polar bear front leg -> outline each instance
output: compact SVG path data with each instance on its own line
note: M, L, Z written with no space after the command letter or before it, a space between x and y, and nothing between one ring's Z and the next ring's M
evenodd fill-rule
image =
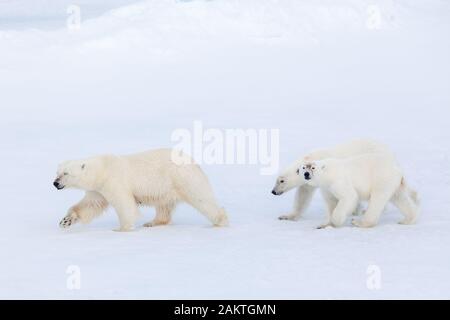
M154 219L150 222L147 223L142 226L146 227L153 227L157 226L166 225L170 223L172 217L172 213L176 205L176 203L172 202L171 203L161 204L156 207L156 215Z
M134 196L130 195L121 194L117 194L116 196L111 198L110 203L113 207L118 215L120 227L118 229L114 229L114 231L124 232L131 231L134 229L136 219L139 217L139 210L136 203Z
M337 206L338 202L337 198L330 192L328 190L322 189L321 188L321 192L326 204L327 208L326 218L324 222L316 228L319 229L323 229L327 227L332 225L331 223L331 219L333 212Z
M306 210L310 204L314 194L316 188L312 187L308 185L304 185L297 188L296 194L294 202L294 207L293 211L289 214L280 216L278 220L284 220L297 221L303 214Z
M345 187L340 190L339 191L339 187L334 190L338 190L337 194L337 204L331 215L331 224L335 227L340 227L344 224L347 217L351 215L356 208L358 204L359 199L357 194L355 190L351 187Z
M59 224L61 228L67 228L78 222L82 222L84 224L90 223L94 218L100 215L105 211L108 206L108 203L104 197L100 194L96 192L88 191L83 199L77 204L70 208L66 216L61 220Z

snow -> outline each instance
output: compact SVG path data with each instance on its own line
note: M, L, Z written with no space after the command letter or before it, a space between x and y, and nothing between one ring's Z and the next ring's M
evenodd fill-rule
M189 298L196 299L403 298L450 298L450 202L449 141L450 67L449 4L444 1L376 1L381 19L374 23L370 15L375 1L214 0L210 1L79 1L82 17L81 30L66 30L66 1L17 1L0 1L0 132L2 177L0 184L2 199L0 246L0 298L40 298L77 299L128 298L146 299ZM294 193L276 197L270 194L276 176L261 176L258 165L202 165L213 185L218 198L230 214L231 227L213 229L203 217L185 204L178 208L171 226L118 233L110 231L119 223L112 209L89 225L62 231L57 225L69 207L83 196L80 191L57 192L51 184L59 161L104 153L128 153L173 145L170 134L178 128L192 129L194 120L200 120L206 128L280 129L280 162L283 167L310 149L333 145L353 138L368 137L387 143L396 152L411 185L418 189L422 200L422 214L416 226L397 225L402 216L394 207L388 207L378 227L368 230L353 228L314 230L323 219L324 205L317 195L306 215L298 222L277 221L277 217L291 210ZM66 269L72 265L78 266L81 274L81 290L68 290ZM374 264L381 271L381 289L369 290L367 269ZM152 218L153 209L143 208L139 226Z

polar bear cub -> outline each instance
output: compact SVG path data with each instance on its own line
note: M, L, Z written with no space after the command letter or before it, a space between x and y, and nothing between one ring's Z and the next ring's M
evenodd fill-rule
M314 195L316 188L307 184L303 178L297 174L298 169L304 164L312 161L321 160L329 158L345 158L370 153L384 153L394 156L387 146L379 142L367 139L360 139L337 145L333 147L314 151L301 157L285 169L278 177L271 193L275 195L281 195L295 188L297 188L293 209L291 213L279 217L280 220L290 220L294 221L298 220L308 207Z
M216 226L225 226L228 222L227 216L223 208L218 206L208 179L198 165L191 161L181 164L177 164L172 161L172 149L160 149L126 156L104 155L83 160L69 161L64 163L59 166L54 186L59 190L67 188L77 188L85 191L85 196L81 201L70 208L67 214L60 223L61 228L66 228L77 222L88 223L105 211L108 206L112 206L118 215L120 227L117 231L129 231L133 229L137 218L140 214L137 206L144 205L156 207L156 217L144 226L148 227L168 224L171 220L173 211L179 202L186 202L198 210Z
M308 185L321 188L328 207L328 214L327 221L319 228L331 225L337 227L342 226L347 218L355 209L360 200L368 200L368 208L361 220L353 220L353 224L360 227L372 227L376 225L382 212L389 201L399 208L405 217L400 224L411 224L415 222L419 212L417 194L406 185L404 176L394 157L388 154L372 153L344 159L329 159L307 163L300 168L299 172Z

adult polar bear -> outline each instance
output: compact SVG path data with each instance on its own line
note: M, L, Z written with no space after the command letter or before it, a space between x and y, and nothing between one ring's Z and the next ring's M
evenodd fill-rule
M115 231L129 231L133 229L135 222L139 215L138 205L156 206L156 215L154 220L144 225L148 227L169 224L175 206L182 201L188 203L203 214L216 226L225 226L228 222L227 216L224 210L218 206L211 187L207 178L199 166L194 163L192 159L181 164L174 162L172 158L173 151L169 149L156 150L125 156L106 155L94 157L84 160L69 161L60 165L54 185L59 190L66 188L78 188L86 191L85 197L78 203L69 209L67 214L60 223L61 228L66 228L79 221L86 224L99 215L110 205L116 210L121 228ZM183 154L186 160L190 158Z
M338 227L342 226L349 215L354 211L361 200L368 201L368 207L362 219L358 220L353 220L353 224L359 227L372 227L377 224L380 216L389 201L393 203L406 217L399 223L404 224L413 224L416 220L419 210L417 194L407 186L404 176L394 157L385 153L372 153L344 159L327 159L304 164L300 170L300 175L306 180L308 185L321 188L327 203L328 209L327 221L321 227L333 226Z
M293 209L291 213L279 217L280 220L288 220L297 221L306 210L310 203L317 188L307 185L303 177L298 175L297 171L301 168L304 163L331 158L335 158L342 159L368 153L385 153L394 156L387 146L372 140L362 139L352 141L326 149L322 149L314 151L298 159L284 170L278 177L271 193L275 195L281 195L295 188L297 188Z

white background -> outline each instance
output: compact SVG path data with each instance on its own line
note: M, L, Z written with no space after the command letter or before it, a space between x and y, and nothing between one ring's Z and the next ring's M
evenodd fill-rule
M450 172L450 111L450 6L446 1L349 1L240 0L182 1L79 1L82 15L81 30L69 31L66 27L68 1L0 0L0 119L1 167L0 298L199 298L450 298ZM295 222L278 221L277 216L291 211L293 192L278 198L270 194L276 176L260 176L258 166L204 166L219 200L229 213L231 227L215 229L197 212L184 204L178 208L171 226L117 233L111 231L119 223L112 209L91 224L62 231L57 226L67 209L82 197L81 191L57 192L52 185L58 162L104 153L130 153L160 147L172 147L171 133L178 128L192 129L193 120L200 120L207 128L280 129L280 160L283 167L310 150L357 138L372 138L387 143L395 151L411 185L418 189L424 206L417 226L398 226L401 215L394 207L388 207L378 227L368 230L348 226L338 229L314 230L324 217L324 205L318 196L302 220ZM81 271L81 290L67 290L67 266L78 265ZM381 269L381 290L368 290L366 270L372 264ZM152 219L154 209L142 208L141 224ZM374 2L380 19L372 15Z

